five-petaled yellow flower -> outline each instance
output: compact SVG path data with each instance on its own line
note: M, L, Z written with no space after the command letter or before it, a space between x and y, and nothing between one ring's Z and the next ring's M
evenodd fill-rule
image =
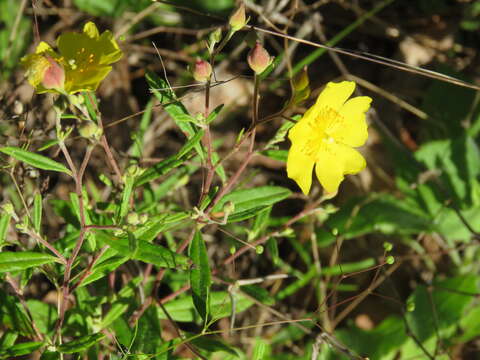
M307 111L299 122L289 130L289 138L292 142L287 161L287 169L288 177L296 181L304 194L308 194L312 183L312 173L314 165L316 174L320 183L328 193L336 193L345 174L356 174L365 168L366 162L362 155L352 147L360 147L366 142L368 135L365 114L369 108L372 98L364 96L348 99L355 89L355 82L345 81L339 83L329 82L323 91L319 95L315 104Z
M107 30L100 35L96 25L92 22L87 22L83 29L83 33L76 33L68 32L60 35L57 39L58 54L46 42L40 42L35 53L24 57L21 61L26 69L26 75L29 81L38 93L55 92L72 94L81 91L95 91L100 83L112 69L111 64L119 60L123 54L111 32Z

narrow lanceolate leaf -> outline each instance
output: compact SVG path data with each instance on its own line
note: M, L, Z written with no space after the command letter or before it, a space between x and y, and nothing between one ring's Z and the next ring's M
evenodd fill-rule
M44 156L15 147L1 147L0 152L1 152L27 164L40 169L61 172L71 175L71 171L66 167L62 164Z
M61 345L57 348L59 352L69 354L81 352L86 350L102 339L103 339L105 335L101 333L97 333L90 335L84 336L69 342Z
M6 213L1 213L0 216L0 250L2 246L2 245L5 241L7 232L11 217L12 216Z
M4 251L0 253L0 273L4 272L8 272L22 270L57 261L56 257L46 254L35 252L16 252Z
M139 186L151 181L161 176L166 174L175 168L181 166L189 157L191 151L194 147L199 146L199 143L203 137L204 131L200 129L194 136L190 138L178 152L178 153L158 163L144 171L140 176L136 179L135 186Z
M41 228L42 214L42 197L40 193L36 193L34 199L33 224L34 228L37 233L40 233Z
M194 236L190 245L189 255L193 262L193 265L190 272L190 280L192 292L192 298L196 309L202 318L206 321L208 317L210 288L211 284L211 275L208 256L206 247L200 231L197 231Z
M121 204L120 204L118 216L117 221L121 220L122 218L126 216L129 210L130 206L130 199L132 195L132 192L135 180L133 176L127 176L125 180L125 185L123 190Z
M0 358L10 359L14 357L30 354L41 347L45 345L43 342L25 342L23 343L17 344L10 347L10 348L5 351L0 351Z
M268 207L290 196L291 192L285 188L277 186L264 186L250 189L235 190L223 197L213 209L213 213L223 211L223 207L228 200L234 203L234 210L227 220L230 222L240 221L254 216L263 211Z
M137 250L133 255L131 252L131 242L127 237L119 238L112 235L106 232L98 231L96 234L96 239L109 246L120 254L131 259L138 260L156 265L156 266L166 268L179 268L186 269L189 264L189 260L186 256L173 252L166 248L159 245L149 243L141 239L137 239Z

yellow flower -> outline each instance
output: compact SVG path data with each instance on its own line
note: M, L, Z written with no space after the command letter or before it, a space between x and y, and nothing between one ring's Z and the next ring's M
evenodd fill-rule
M68 32L60 35L56 40L59 55L46 43L42 42L38 45L35 53L24 57L21 61L27 71L26 75L29 81L38 93L51 92L61 92L71 94L81 91L95 91L100 83L112 69L111 64L119 60L123 54L110 31L105 31L100 35L96 25L92 22L87 22L83 29L83 33L76 33ZM48 85L52 73L57 75L53 86ZM61 72L58 68L63 69L63 81L61 81ZM59 83L63 83L63 87L57 88Z
M287 161L287 171L288 177L296 181L304 194L308 195L312 181L312 173L314 165L316 174L320 183L328 193L336 193L345 174L356 174L365 168L366 162L362 155L352 147L360 147L366 142L368 135L365 114L369 108L372 98L364 96L348 99L355 89L355 82L344 81L339 83L329 82L323 91L319 95L315 104L307 111L299 122L289 130L289 138L292 142Z

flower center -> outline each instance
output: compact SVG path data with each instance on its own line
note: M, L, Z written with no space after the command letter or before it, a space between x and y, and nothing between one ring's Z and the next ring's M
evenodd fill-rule
M71 69L74 70L78 71L81 73L85 72L91 66L92 66L95 61L95 56L93 53L89 52L83 47L76 52L76 56L74 59L70 59L67 64L69 64Z
M330 152L332 147L328 145L336 143L338 139L334 135L337 128L343 123L344 119L337 111L329 107L323 107L320 111L317 117L313 118L306 124L310 131L309 137L305 142L301 152L315 160L319 151L324 151Z

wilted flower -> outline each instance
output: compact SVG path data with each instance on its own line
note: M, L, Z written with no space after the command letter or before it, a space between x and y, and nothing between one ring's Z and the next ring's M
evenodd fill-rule
M26 55L21 61L27 71L26 75L29 81L38 93L51 92L58 92L71 94L81 91L96 90L99 84L108 74L112 69L111 64L119 60L123 54L110 31L105 31L100 35L96 25L92 22L87 22L83 29L83 33L76 33L68 32L60 35L57 39L58 54L47 43L42 42L38 45L35 54Z
M296 181L304 194L308 194L311 186L313 166L321 184L328 193L335 193L343 179L345 174L356 174L365 168L366 162L362 155L352 147L358 147L364 144L368 136L365 112L369 109L372 98L364 96L348 99L355 89L355 82L344 81L339 83L329 82L324 90L320 93L315 104L306 112L302 118L289 132L289 138L292 142L287 161L287 169L288 177Z
M262 45L258 42L256 42L255 46L251 49L248 55L247 59L248 63L251 68L256 74L260 74L272 63L273 59Z

